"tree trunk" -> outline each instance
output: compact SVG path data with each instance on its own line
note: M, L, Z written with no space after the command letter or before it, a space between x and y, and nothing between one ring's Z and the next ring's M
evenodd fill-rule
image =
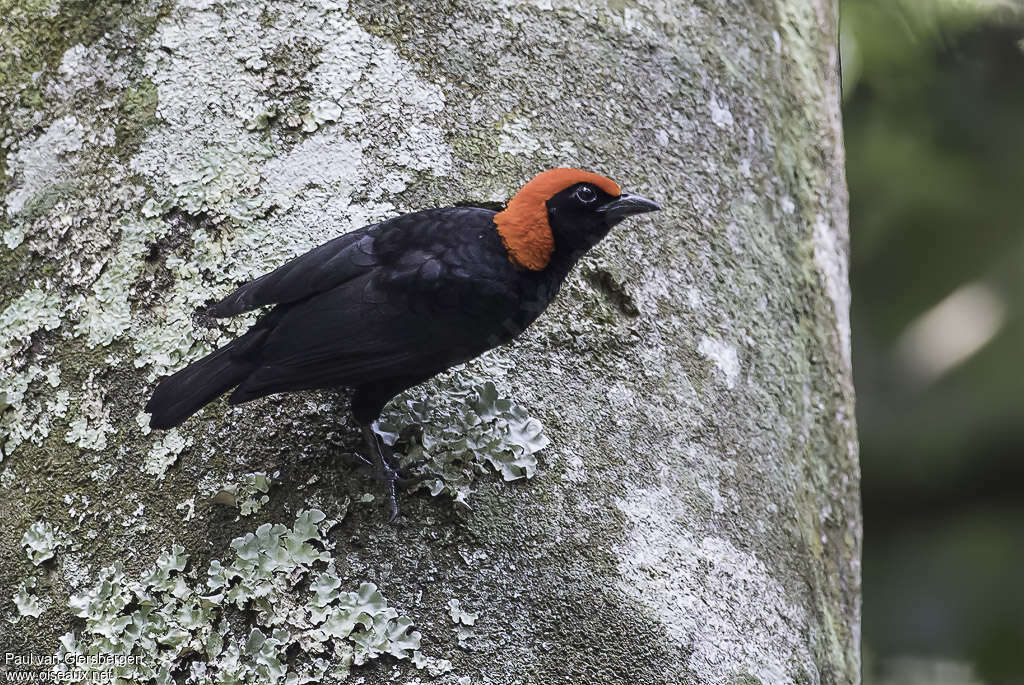
M99 670L132 681L333 682L564 683L859 683L859 551L858 467L849 352L846 206L838 95L836 7L827 0L762 3L608 2L582 8L562 0L328 1L0 0L5 23L0 44L2 250L0 254L0 444L1 670ZM398 525L388 525L384 492L351 455L361 447L342 393L304 393L228 408L223 399L170 433L149 432L141 410L157 378L204 354L254 320L210 323L194 313L235 286L340 233L414 208L503 201L534 173L556 165L592 169L662 203L665 211L621 225L581 263L548 312L520 340L396 399L386 418L401 451L449 477L404 495Z

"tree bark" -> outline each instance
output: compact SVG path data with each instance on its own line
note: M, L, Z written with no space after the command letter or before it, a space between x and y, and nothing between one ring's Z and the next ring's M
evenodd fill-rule
M390 1L1 1L7 19L0 40L2 250L0 254L0 529L2 670L100 670L130 681L279 682L323 681L493 683L858 683L861 516L848 321L847 222L838 92L837 9L829 0L709 3L432 0L412 5ZM620 226L582 262L551 309L519 340L394 401L387 418L403 451L450 477L403 496L399 524L387 526L384 493L350 455L360 447L342 395L318 392L271 398L233 409L216 402L175 432L148 432L141 409L157 378L204 353L254 320L213 324L193 314L216 297L334 235L401 212L434 206L503 202L536 171L560 165L596 170L663 204L665 211ZM17 662L57 656L64 665Z

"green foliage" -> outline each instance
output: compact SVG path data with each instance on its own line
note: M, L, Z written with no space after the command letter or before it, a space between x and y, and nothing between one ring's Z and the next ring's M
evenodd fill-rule
M1024 607L1011 574L1024 563L1019 522L1022 518L1019 455L1024 442L1024 405L1020 390L1020 351L1024 346L1023 209L1020 189L1024 184L1024 93L1022 89L1024 17L1010 2L847 0L843 4L844 114L851 216L854 359L864 480L865 534L864 591L865 649L884 660L900 653L974 661L984 677L997 683L1021 675L1014 653L997 646L1024 641ZM981 285L1006 308L993 338L973 356L932 379L916 380L901 346L912 322L968 283ZM940 333L931 342L943 344L964 332L967 322ZM866 668L866 681L875 683L878 673Z

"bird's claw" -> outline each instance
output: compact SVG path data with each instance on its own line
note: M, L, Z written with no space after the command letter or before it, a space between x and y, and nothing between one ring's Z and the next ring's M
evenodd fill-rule
M396 479L391 479L388 484L388 488L391 508L391 515L388 521L389 524L393 524L398 517L399 513L396 491Z
M396 482L399 487L406 489L417 485L425 481L435 479L446 483L444 477L436 473L428 472L413 475L406 472L407 475L402 475Z
M352 452L353 456L363 463L365 465L372 468L376 466L374 462L368 459L357 452Z

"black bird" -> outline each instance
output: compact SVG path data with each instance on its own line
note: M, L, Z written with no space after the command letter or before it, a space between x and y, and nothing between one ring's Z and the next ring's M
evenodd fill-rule
M393 488L400 475L392 454L378 438L373 425L389 400L403 391L518 336L551 302L575 262L627 216L661 209L654 201L624 192L610 179L583 170L562 168L541 172L517 193L502 212L470 207L448 207L407 214L339 236L237 289L207 311L213 317L228 317L269 305L275 305L242 336L161 381L146 406L153 429L175 427L232 387L229 404L238 404L275 393L334 387L354 388L351 408L382 477L389 482L393 521L398 512Z

